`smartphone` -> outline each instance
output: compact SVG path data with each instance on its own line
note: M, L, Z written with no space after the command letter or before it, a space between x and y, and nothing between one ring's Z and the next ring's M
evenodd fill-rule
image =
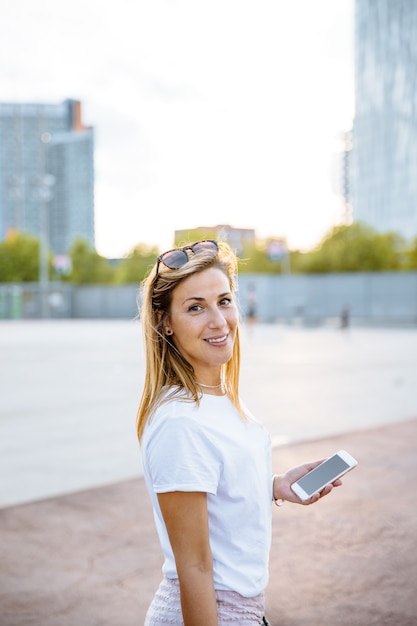
M357 465L357 461L348 453L344 450L341 450L332 456L291 485L293 492L304 502L320 491L329 484L342 476L352 469Z

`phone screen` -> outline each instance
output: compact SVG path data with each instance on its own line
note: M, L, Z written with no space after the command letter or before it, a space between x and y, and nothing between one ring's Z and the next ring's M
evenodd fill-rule
M297 481L299 485L303 488L305 492L312 495L321 489L323 485L327 483L346 470L350 467L339 455L335 455L326 461Z

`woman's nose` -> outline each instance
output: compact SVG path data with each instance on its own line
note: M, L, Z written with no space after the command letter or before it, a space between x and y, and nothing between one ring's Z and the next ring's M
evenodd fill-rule
M226 319L225 317L220 310L217 307L212 309L209 322L210 327L215 328L223 328L226 323Z

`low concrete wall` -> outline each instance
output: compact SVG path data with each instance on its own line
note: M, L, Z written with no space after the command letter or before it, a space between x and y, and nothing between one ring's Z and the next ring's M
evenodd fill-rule
M137 298L138 294L138 286L132 285L111 286L95 285L74 286L68 283L50 282L47 292L42 292L38 283L0 284L0 319L36 319L45 317L50 318L103 319L134 319L138 314Z
M343 307L348 306L351 322L379 324L396 324L417 325L417 272L383 272L379 273L357 273L273 276L267 275L242 275L239 280L239 295L243 311L247 310L250 286L255 284L258 315L260 321L272 322L283 321L290 323L297 321L310 325L321 323L325 320L339 318Z
M97 286L76 286L73 291L73 317L80 318L105 318L118 319L122 318L133 319L138 315L137 296L138 298L138 287L134 285L108 286L109 287Z
M406 325L417 325L417 272L353 273L310 275L240 274L238 296L243 317L248 309L251 290L255 295L257 320L264 323L300 323L306 325L318 325L332 320L336 322L339 318L343 307L348 306L351 323ZM53 318L134 319L137 315L138 285L106 286L97 285L75 286L64 283L50 283L47 293L41 294L38 283L21 283L17 284L0 284L0 318L9 319L49 317Z

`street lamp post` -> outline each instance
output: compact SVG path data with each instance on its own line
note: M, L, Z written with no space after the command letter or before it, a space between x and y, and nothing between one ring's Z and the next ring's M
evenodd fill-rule
M49 318L49 303L48 299L49 285L49 265L48 261L49 245L49 203L52 197L52 187L55 181L53 176L47 172L47 146L51 140L51 134L48 132L42 132L40 137L41 143L42 167L42 174L39 183L39 197L40 201L39 205L40 215L39 242L40 240L39 253L39 281L41 308L41 318Z

